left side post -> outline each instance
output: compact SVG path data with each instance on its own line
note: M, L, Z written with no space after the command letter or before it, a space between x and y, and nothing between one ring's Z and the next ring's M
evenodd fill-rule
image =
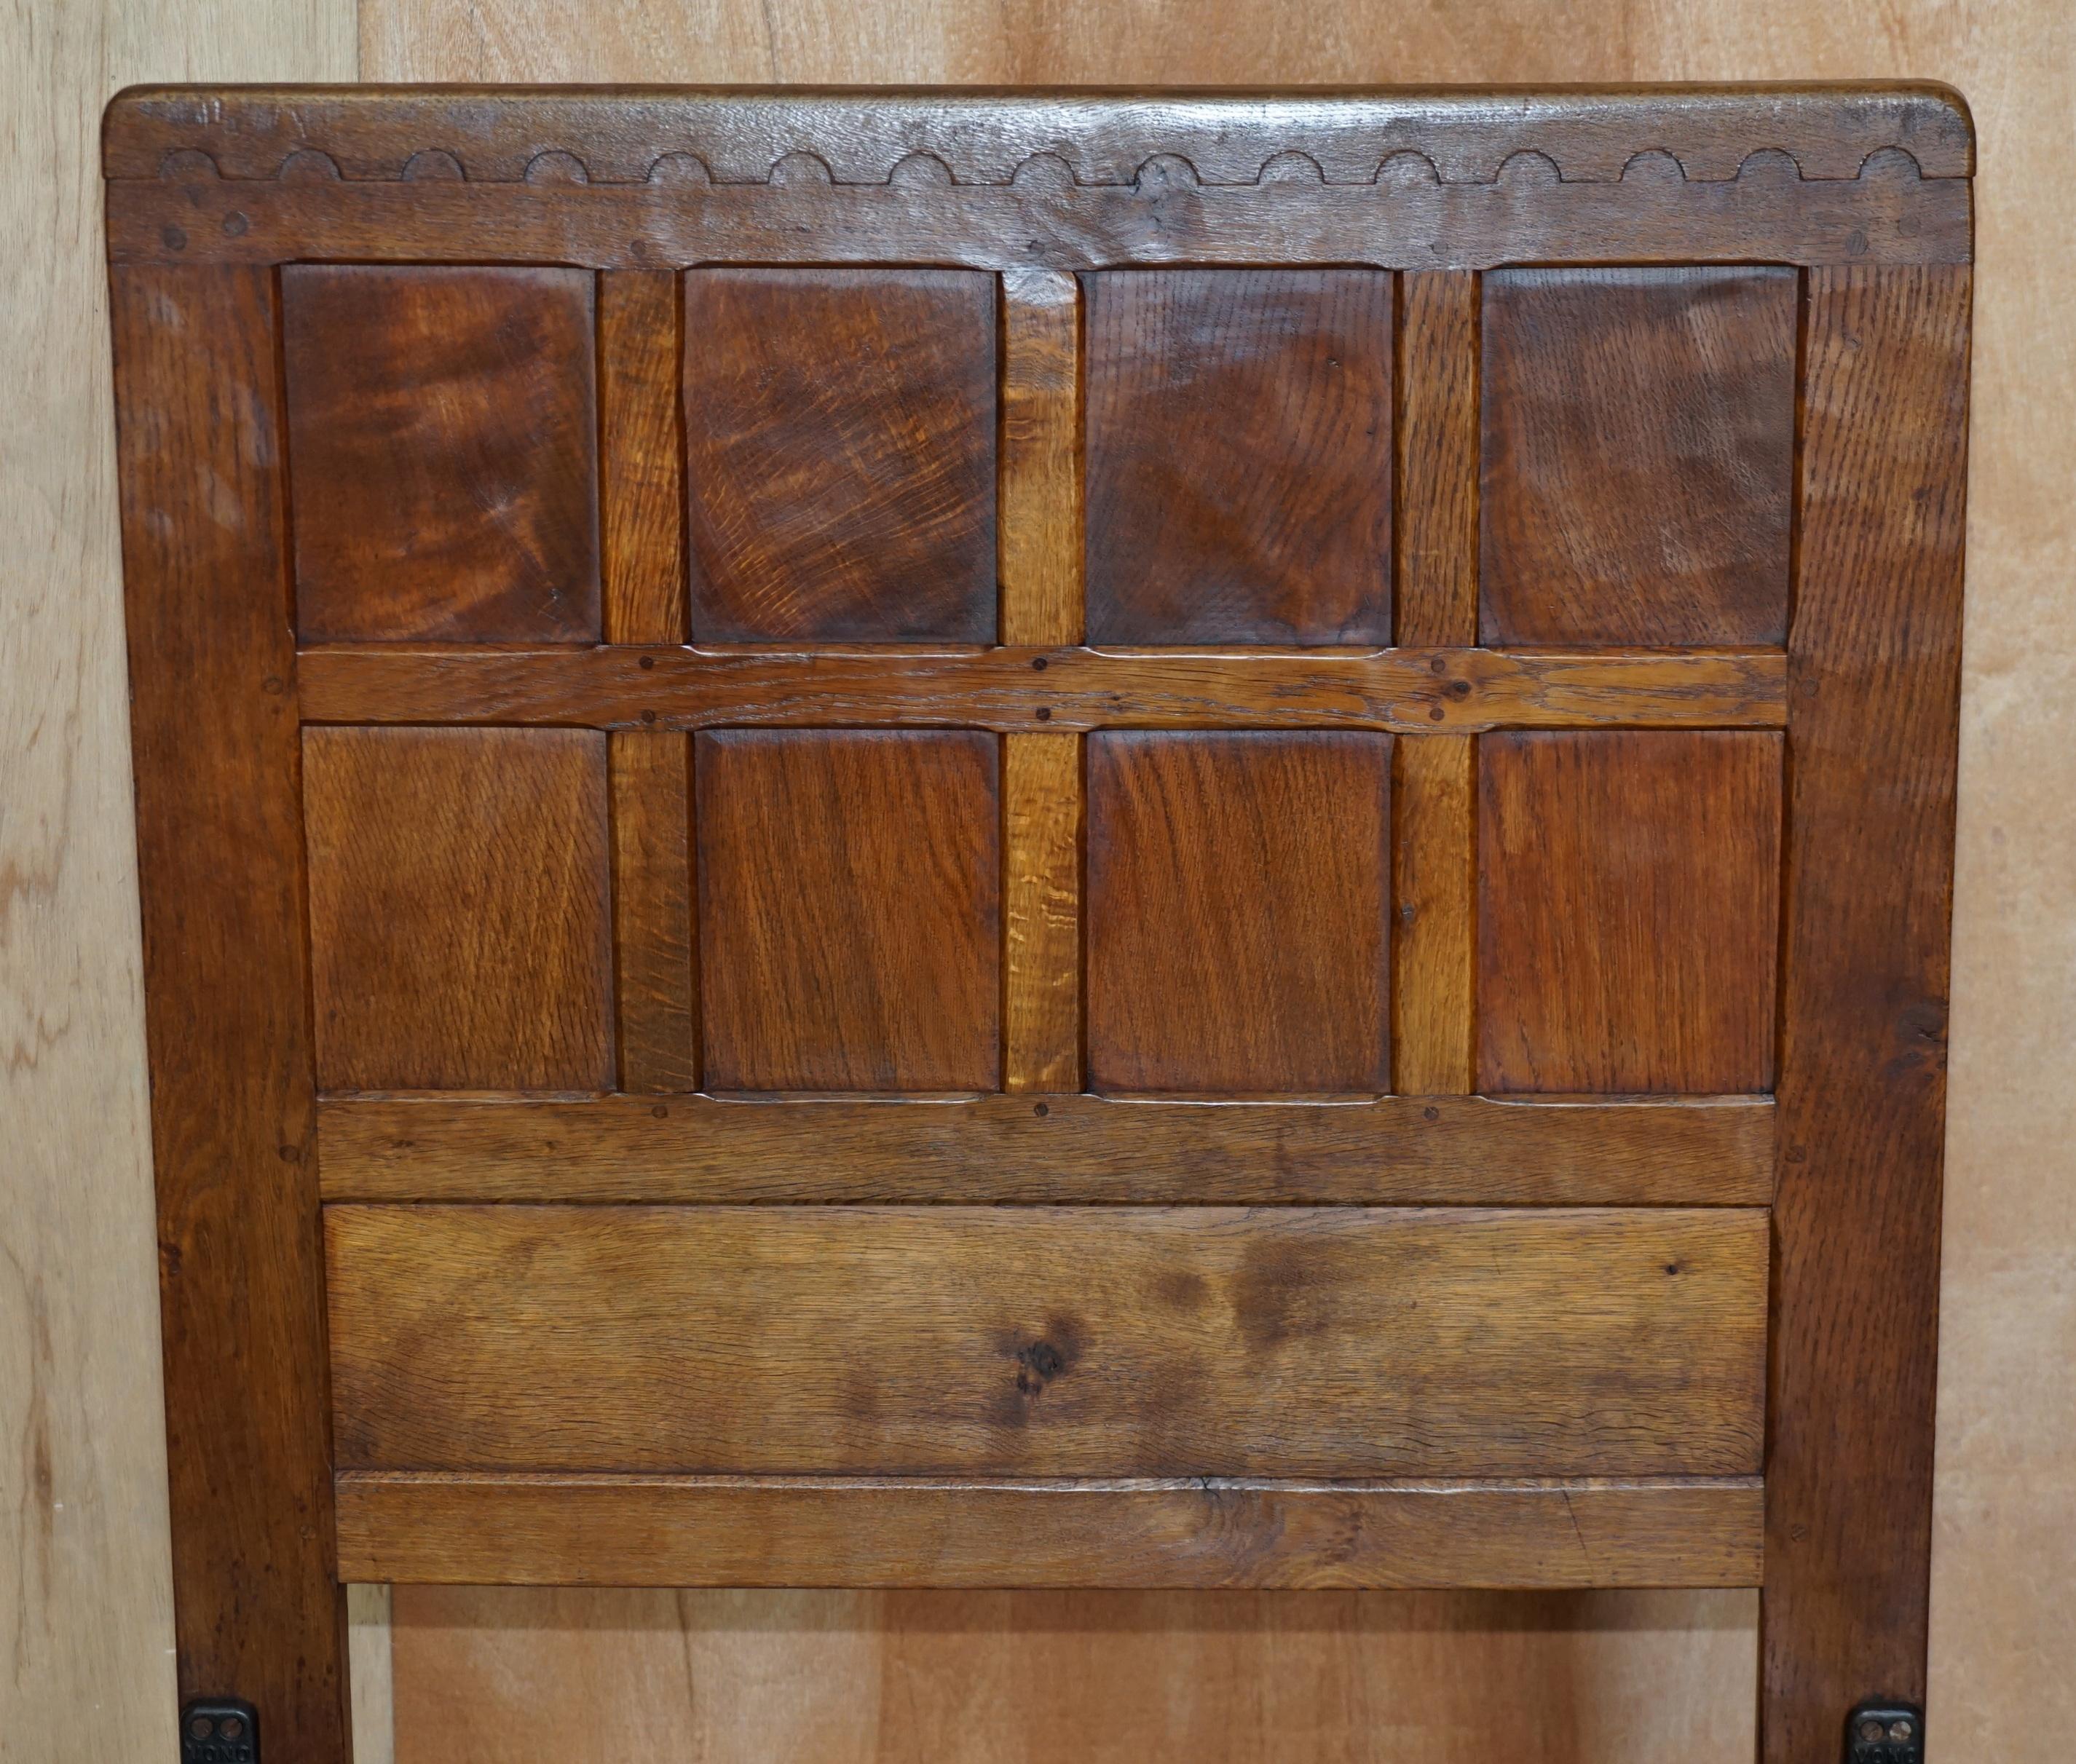
M239 1696L255 1704L267 1757L342 1764L348 1757L343 1589L336 1582L300 794L300 756L275 273L268 268L201 266L117 268L111 291L153 1145L156 1164L180 1694Z

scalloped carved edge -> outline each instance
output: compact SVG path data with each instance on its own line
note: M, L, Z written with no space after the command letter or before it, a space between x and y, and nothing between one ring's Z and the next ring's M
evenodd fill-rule
M1928 176L1918 159L1906 148L1884 146L1867 152L1851 179L1809 176L1794 153L1780 147L1754 147L1728 178L1690 177L1679 159L1666 148L1646 148L1632 156L1616 180L1566 176L1555 159L1535 148L1521 148L1507 156L1490 179L1444 179L1432 160L1416 149L1394 150L1364 180L1329 179L1310 155L1299 149L1281 149L1264 160L1252 180L1227 181L1206 179L1189 156L1165 151L1148 156L1125 185L1084 182L1057 153L1030 154L1002 181L959 179L938 156L923 151L905 156L883 180L855 181L837 178L827 161L811 148L791 149L773 162L762 179L719 178L701 156L679 149L659 155L637 181L594 177L580 156L565 149L544 150L529 160L518 179L471 176L458 155L439 147L417 150L396 174L349 179L334 160L320 148L298 148L269 174L225 173L212 154L194 148L176 149L163 159L157 176L161 181L290 182L459 181L480 185L577 185L681 183L737 187L1008 188L1046 181L1064 189L1133 189L1151 194L1179 188L1246 189L1279 184L1342 189L1408 183L1482 186L1647 181L1694 183L1738 183L1757 168L1758 176L1809 183L1849 183L1867 175Z
M1555 93L1118 96L950 93L467 89L172 88L124 93L110 103L105 122L105 169L109 177L266 181L313 175L363 183L456 176L470 183L641 184L672 177L717 185L1008 186L1038 176L1079 187L1352 185L1416 181L1442 184L1618 183L1634 176L1697 182L1731 181L1762 160L1806 182L1851 181L1885 156L1902 156L1926 179L1972 175L1973 128L1958 96L1939 87L1738 88Z

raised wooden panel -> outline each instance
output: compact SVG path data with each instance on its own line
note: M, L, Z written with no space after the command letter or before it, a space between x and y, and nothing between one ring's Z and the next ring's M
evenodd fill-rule
M1480 629L1487 643L1733 644L1783 641L1787 620L1796 347L1796 272L1776 267L1497 270L1483 278Z
M1119 271L1087 277L1087 632L1094 643L1389 643L1391 640L1390 572L1393 338L1392 277L1374 270Z
M1747 1092L1769 1090L1773 1078L1783 778L1782 738L1760 732L1493 734L1479 738L1478 1065L1480 1088L1488 1092Z
M1090 1086L1099 1090L1328 1093L1387 1090L1390 738L1365 733L1101 733L1087 740L1087 1044Z
M706 1085L715 1090L928 1090L996 1088L1000 1070L1000 809L997 740L978 733L726 731L699 735L696 747L697 857Z
M1555 1211L341 1206L326 1213L337 1459L342 1469L1031 1475L1749 1475L1761 1462L1767 1250L1766 1214L1758 1210Z
M982 643L995 637L995 278L974 272L914 269L826 270L736 268L694 270L684 281L684 399L694 637L701 641L932 639Z
M281 271L297 625L305 640L596 641L600 630L592 275L569 269L289 264Z
M457 1089L608 1090L612 1085L606 738L596 732L321 728L305 731L303 763L318 1085L326 1090Z

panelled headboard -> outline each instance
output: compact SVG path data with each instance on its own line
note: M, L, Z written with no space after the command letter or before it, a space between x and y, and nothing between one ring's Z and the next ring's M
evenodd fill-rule
M1886 1698L1870 1744L1915 1746L1924 1676L1970 309L1971 129L1942 89L1779 87L1526 92L1050 93L411 88L135 90L110 106L106 164L183 1694L247 1700L275 1757L344 1758L343 1581L1053 1587L1763 1586L1765 1758L1834 1758L1855 1706Z

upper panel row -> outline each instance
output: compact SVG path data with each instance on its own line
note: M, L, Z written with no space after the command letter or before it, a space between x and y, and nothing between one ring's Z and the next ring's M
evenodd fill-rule
M597 641L602 635L600 475L668 474L637 516L685 579L694 641L993 641L996 640L999 286L993 275L936 269L720 269L690 272L656 315L647 356L665 401L651 433L600 410L596 277L574 269L295 265L282 272L298 629L305 641ZM1120 271L1082 277L1081 409L1087 641L1112 645L1390 643L1395 406L1418 337L1397 332L1393 276L1367 269ZM1771 644L1783 639L1788 596L1797 296L1793 270L1739 268L1498 271L1482 277L1479 578L1480 640L1510 644Z

